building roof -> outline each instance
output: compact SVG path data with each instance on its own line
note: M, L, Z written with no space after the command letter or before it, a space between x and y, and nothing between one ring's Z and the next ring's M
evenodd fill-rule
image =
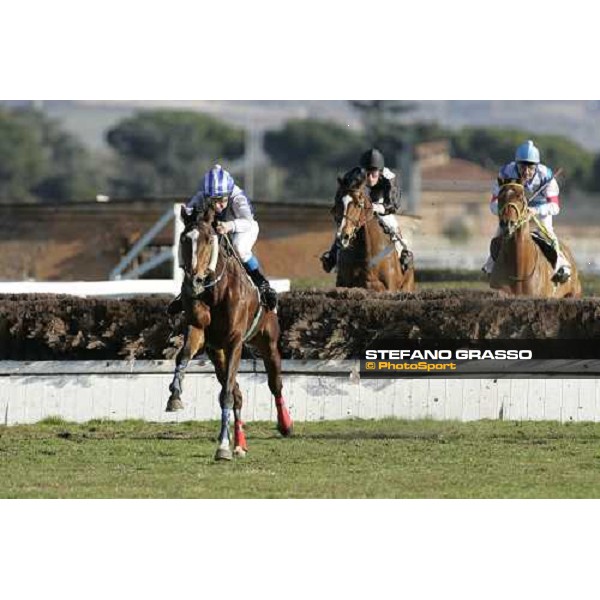
M495 177L495 173L472 162L463 159L451 158L443 164L437 164L429 166L425 165L422 169L421 173L423 181L473 181L484 182L491 185Z

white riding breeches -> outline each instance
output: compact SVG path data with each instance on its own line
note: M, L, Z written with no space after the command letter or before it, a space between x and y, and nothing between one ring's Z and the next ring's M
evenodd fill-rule
M247 262L252 256L252 251L253 247L256 242L259 232L259 226L256 221L252 221L250 229L247 231L232 234L232 243L241 258L242 262Z
M406 242L402 237L399 228L397 219L394 214L388 214L384 215L378 215L379 220L387 227L391 229L395 234L395 243L396 249L399 256L403 249L408 250L408 246Z
M553 219L552 215L540 216L539 215L535 218L540 222L552 239L554 243L558 244L558 239L553 229ZM533 223L534 227L537 229L534 221Z
M398 223L395 215L391 214L384 215L379 215L379 219L389 228L393 230L394 232L398 233Z

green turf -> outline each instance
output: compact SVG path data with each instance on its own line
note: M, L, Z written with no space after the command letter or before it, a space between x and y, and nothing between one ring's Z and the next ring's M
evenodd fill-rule
M157 424L141 422L91 422L82 426L54 420L31 426L0 427L0 498L203 498L210 497L229 498L365 498L369 497L424 498L559 498L600 497L600 424L573 424L485 421L469 423L429 421L352 421L297 424L295 438L282 440L269 422L248 424L250 451L246 458L224 464L213 461L218 423Z

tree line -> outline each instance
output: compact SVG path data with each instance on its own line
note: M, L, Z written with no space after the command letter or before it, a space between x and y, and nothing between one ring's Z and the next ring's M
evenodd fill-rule
M92 199L99 193L128 198L167 195L187 196L194 192L204 170L217 159L230 167L243 186L242 158L244 151L244 131L208 115L190 111L163 110L141 111L119 122L105 134L111 156L99 156L93 153L74 135L65 131L58 122L33 109L0 109L0 201L66 202ZM406 124L398 117L414 108L408 102L358 101L353 103L360 112L364 126L360 132L333 122L311 119L289 120L281 129L265 132L263 148L271 163L269 170L258 169L255 190L257 197L303 199L333 196L337 175L356 164L360 155L366 148L375 145L383 151L389 166L398 169L400 152L420 142L443 139L448 140L452 156L468 160L493 170L512 159L516 145L531 137L541 149L543 162L553 167L564 169L567 185L588 191L600 191L600 158L563 136L534 134L525 131L478 127L470 127L455 131L446 130L434 123Z

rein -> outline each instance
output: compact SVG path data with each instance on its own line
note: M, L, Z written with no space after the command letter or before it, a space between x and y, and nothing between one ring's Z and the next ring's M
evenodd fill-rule
M518 219L515 222L515 232L528 223L532 216L529 213L527 203L523 202L519 203L511 201L504 204L499 212L499 217L504 217L506 212L512 207L515 211ZM535 262L530 274L523 277L517 277L508 275L507 278L515 282L524 282L532 278L536 270L539 260L539 255L540 251L536 247L535 256ZM517 186L524 189L521 184L511 183L513 184L504 184L500 189L508 185ZM507 237L506 235L502 237Z
M523 204L521 206L515 202L508 202L504 204L499 214L502 218L510 207L514 208L517 215L517 219L515 223L515 230L519 229L523 226L530 220L531 216L528 211L527 205Z
M199 300L205 292L216 286L223 278L227 269L228 260L232 258L238 263L243 274L246 276L252 287L256 292L258 304L258 308L251 324L243 336L242 341L245 342L254 336L264 312L260 297L260 292L252 281L231 242L228 235L221 235L219 241L219 249L225 244L228 246L228 251L223 259L223 265L221 272L217 278L207 284L203 284L202 293L194 294L191 281L192 276L186 271L184 282L184 290L188 293L192 300ZM205 275L204 279L209 275ZM225 241L223 244L223 237Z
M525 195L524 186L519 183L512 182L510 183L506 183L500 186L500 190L507 187L513 189L516 187L521 190L523 197L523 202L519 203L512 201L505 203L499 212L500 218L504 217L508 209L512 207L515 211L517 215L516 228L517 229L521 228L525 223L529 221L530 217L528 210L528 203L525 199Z
M365 204L365 200L363 199L362 203L358 203L354 197L352 202L357 202L359 207L361 210L361 217L357 219L350 217L347 214L348 207L347 206L344 212L343 218L349 221L355 228L350 239L354 238L359 229L363 227L375 217L375 214L372 206L366 207ZM367 217L367 211L371 211L369 219ZM347 205L350 206L350 203Z
M189 293L191 299L194 300L198 299L208 290L209 290L215 286L221 281L224 276L226 269L227 262L226 259L223 263L223 267L219 276L212 281L204 284L204 280L208 277L208 274L205 274L202 279L203 281L202 285L203 289L200 293L194 295L193 289L193 285L191 282L192 276L186 269L185 272L184 281L186 292L189 288L188 294ZM221 245L221 241L219 241L219 246Z
M375 212L372 205L368 207L365 206L365 199L363 199L363 203L358 205L361 209L361 218L357 220L349 217L344 212L344 218L356 227L350 236L350 240L353 240L360 229L365 226L371 221L377 217L380 217ZM375 256L370 259L367 266L371 269L375 267L385 258L394 251L395 247L393 243L386 246ZM370 216L367 218L367 211L370 211ZM383 226L386 232L385 225L380 221Z
M258 309L250 326L242 338L242 342L245 342L253 336L257 328L264 311L263 308L260 297L260 292L251 279L238 255L235 250L228 236L229 235L224 235L226 242L229 247L230 253L238 263L243 272L251 283L252 286L256 291L258 303Z
M528 202L525 196L525 187L520 183L512 181L502 184L499 189L509 188L514 191L514 188L518 188L522 195L523 200L520 202L510 201L504 204L499 211L499 217L503 218L508 209L512 208L516 211L517 219L515 225L515 230L517 230L524 226L531 218L528 209Z

